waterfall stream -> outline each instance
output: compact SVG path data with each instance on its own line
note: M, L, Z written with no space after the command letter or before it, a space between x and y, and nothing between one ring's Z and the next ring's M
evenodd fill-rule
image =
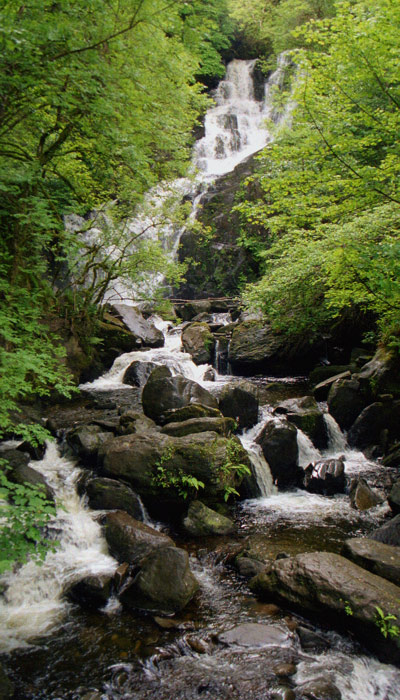
M117 605L93 614L77 610L63 595L70 586L89 575L113 574L118 564L109 556L99 523L76 492L80 471L73 459L61 455L54 443L49 443L44 459L33 464L54 490L60 509L49 529L61 544L54 553L49 553L41 568L29 563L1 577L4 591L0 597L0 651L16 653L17 673L34 678L19 697L31 700L86 700L93 690L95 700L165 700L205 698L220 700L230 697L230 679L247 682L240 698L302 697L298 695L271 695L276 683L257 691L265 660L259 650L226 649L212 644L216 634L239 623L266 621L263 610L240 579L222 565L209 542L188 545L194 571L201 585L198 600L177 622L176 629L159 629L153 618L125 613ZM257 439L266 422L277 419L270 404L260 408L259 423L239 436L254 468L260 496L241 503L237 508L237 523L242 543L244 537L254 559L285 554L324 548L338 552L344 537L367 533L380 523L388 508L386 502L362 514L354 509L345 494L328 498L297 489L279 493ZM187 180L177 183L179 195L192 193L195 211L198 202L193 188L227 172L266 144L270 137L262 122L267 118L278 120L271 101L273 91L282 84L287 59L284 55L261 95L255 93L253 78L254 61L232 61L215 95L215 106L206 114L206 136L197 143L193 161L199 172L197 183ZM400 671L362 654L352 640L319 629L331 644L328 653L310 655L294 647L300 658L294 682L299 686L321 675L333 679L344 700L399 700ZM132 388L123 382L124 374L133 361L152 362L195 381L212 391L234 378L216 373L214 383L204 378L211 365L195 366L190 355L181 351L180 330L156 317L152 319L165 335L164 348L126 353L117 358L108 373L80 388L92 395L123 390L128 395ZM350 447L333 418L326 412L325 418L329 439L328 449L321 454L306 435L298 430L299 466L344 453L346 474L369 475L378 466ZM131 297L133 291L120 279L110 291L109 299ZM169 226L166 245L173 255L181 232ZM146 224L147 210L140 221L129 223L131 233ZM215 314L213 324L230 324L230 316ZM163 191L149 193L149 200L165 201ZM75 218L69 225L78 227L83 223ZM214 689L213 679L223 684ZM158 235L156 226L150 235Z

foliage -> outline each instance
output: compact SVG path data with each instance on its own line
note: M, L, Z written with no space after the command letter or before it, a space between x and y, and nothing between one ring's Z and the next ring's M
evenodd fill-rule
M308 48L295 52L294 59L298 66L296 85L290 99L296 101L291 118L276 136L276 141L261 154L257 176L247 185L260 193L254 199L243 197L238 207L243 223L242 243L258 256L264 274L259 283L248 288L247 302L263 310L277 328L291 334L314 336L339 315L365 310L376 314L382 338L398 346L400 288L398 269L400 209L400 155L397 136L400 126L400 82L398 74L398 32L400 8L393 0L375 0L368 3L337 2L335 18L312 22L297 34Z
M245 476L250 474L250 470L248 466L239 461L241 456L242 449L240 443L233 437L228 440L226 447L226 454L225 459L221 467L221 471L220 480L224 487L224 500L227 501L231 495L235 496L239 496L238 491L229 483L226 481L233 479L241 479Z
M379 606L375 606L377 615L376 616L376 624L380 631L385 638L396 638L400 637L400 629L398 625L393 624L392 620L397 620L396 616L390 613L386 614L383 611Z
M56 509L53 503L47 499L43 485L35 486L27 483L23 485L12 483L7 477L5 471L0 471L0 573L12 568L15 563L24 563L30 558L34 559L36 563L41 563L49 549L54 550L58 542L48 540L43 532L43 528L56 513ZM7 464L4 460L0 460L0 469L4 470Z
M156 469L156 473L153 477L153 483L159 487L170 490L185 500L190 496L191 498L196 497L199 490L205 488L205 484L192 475L186 473L180 468L174 466L173 462L174 448L171 446L164 450L160 458L155 465Z

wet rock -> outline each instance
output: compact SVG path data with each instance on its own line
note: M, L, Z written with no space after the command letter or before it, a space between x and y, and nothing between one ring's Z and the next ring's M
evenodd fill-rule
M73 585L68 592L68 597L73 601L79 604L81 607L91 609L99 609L106 605L111 593L111 587L113 579L113 575L92 575L85 578Z
M207 417L203 418L194 418L181 422L172 422L166 425L161 429L161 433L177 437L203 432L212 431L224 436L228 437L235 429L236 424L233 418L217 417Z
M296 693L290 688L285 687L281 687L276 690L273 691L271 695L271 700L296 700Z
M183 527L189 534L195 537L201 537L211 535L226 535L236 531L232 520L220 514L209 508L200 501L196 500L190 503L187 515L183 521Z
M325 401L333 384L338 380L344 379L348 379L352 376L350 371L345 371L334 375L320 382L314 386L313 392L314 396L317 401ZM311 374L310 376L310 382L311 380Z
M82 700L102 700L103 696L104 697L102 693L100 692L95 691L91 691L82 696Z
M395 515L400 514L400 478L394 484L389 494L388 498L388 502L391 509Z
M169 618L163 618L158 616L154 616L154 618L153 618L157 625L163 629L173 629L177 628L181 624L178 620Z
M338 493L344 493L346 484L344 465L344 455L336 459L329 459L310 464L304 471L304 477L303 484L305 489L309 492L329 496Z
M397 515L391 519L375 530L369 535L370 539L390 545L393 545L397 547L400 546L400 515Z
M23 441L16 449L22 452L27 452L32 460L42 460L44 457L47 449L45 443L38 445L33 445L27 441Z
M188 636L190 637L186 637L186 641L190 648L197 653L201 654L205 654L209 653L209 646L205 640Z
M279 677L289 677L295 674L296 672L296 665L294 664L282 664L284 663L277 665L272 667L273 672Z
M365 407L356 419L354 423L351 427L348 434L348 441L350 445L363 450L372 445L377 445L382 444L382 431L387 430L388 432L386 440L392 441L400 438L400 402L388 400L384 402L380 401L376 402Z
M269 647L273 646L286 647L291 646L293 642L291 636L288 631L276 625L268 624L248 623L244 623L228 631L222 633L218 635L218 641L223 644L230 646L235 645L247 647Z
M162 332L150 320L146 320L138 310L133 307L122 304L113 304L113 307L131 333L135 337L136 345L149 348L158 348L164 346L164 337Z
M86 485L86 493L88 497L88 505L95 510L119 510L124 511L139 521L143 520L143 508L139 498L129 486L118 481L106 478L96 478L90 480Z
M349 376L354 369L354 365L332 365L319 365L312 369L309 375L309 379L310 385L314 387L327 381L331 380L331 382L338 378L343 378L343 374Z
M141 569L133 581L120 593L120 599L123 605L131 608L135 608L172 613L183 609L192 598L198 589L198 583L191 571L189 565L189 558L187 552L175 547L164 547L153 551L141 561Z
M274 414L285 414L287 419L306 434L317 448L322 449L326 448L328 443L328 434L324 416L315 399L310 396L306 396L299 399L290 399L280 403L276 408Z
M99 451L103 446L113 438L113 434L102 430L99 425L82 425L69 432L67 436L67 443L72 449L75 455L81 458L86 464L96 465Z
M377 606L396 615L400 593L400 588L392 583L358 566L352 562L336 554L325 552L314 552L299 555L275 562L250 581L250 588L262 597L275 596L292 605L331 617L332 621L350 626L361 638L363 643L373 648L376 653L391 659L399 659L400 639L384 639L376 624ZM345 616L345 604L352 609L352 616Z
M180 318L184 321L190 321L194 319L198 314L203 313L210 313L211 309L211 300L193 300L193 301L177 305L177 313Z
M219 409L195 403L181 408L167 410L164 415L163 425L175 422L183 422L192 419L209 417L220 418L222 415Z
M9 679L4 670L0 664L0 700L10 700L14 695L14 686L13 682Z
M302 698L305 700L342 700L342 695L340 691L333 682L320 677L296 687L301 693Z
M116 591L119 591L127 579L129 572L129 563L125 562L120 564L116 570L114 574L114 586Z
M342 554L353 561L360 566L370 571L378 576L380 576L400 586L400 547L394 546L366 538L352 538L345 541L342 550Z
M136 360L131 363L125 372L123 378L123 383L128 385L140 387L144 385L149 377L152 371L157 367L156 363L150 362L144 362Z
M270 467L273 478L279 487L284 487L298 484L302 473L297 464L298 456L297 429L285 420L275 420L268 422L262 430L257 439L257 443L261 446L264 456Z
M153 421L142 413L137 411L130 410L124 412L119 419L119 425L117 430L118 434L124 435L138 433L147 433L159 430L154 421Z
M321 653L328 650L330 646L329 642L321 635L316 632L315 631L301 625L297 625L296 631L300 639L301 646L304 651L312 653Z
M223 415L235 419L238 425L239 430L242 431L256 425L258 421L259 402L253 385L248 382L242 381L237 383L228 383L223 386L218 395L218 406Z
M208 324L204 322L192 323L184 328L182 335L182 342L183 350L191 355L194 363L198 365L212 363L215 344L215 340Z
M235 566L239 573L244 577L249 579L252 578L262 571L265 565L260 561L244 556L240 556L235 561Z
M109 546L110 554L116 558L118 562L126 562L136 565L140 565L141 561L151 552L157 548L175 546L170 537L136 520L126 513L121 511L107 513L105 521L105 536Z
M12 482L16 484L23 484L27 483L31 485L43 488L46 495L47 500L54 502L54 490L48 485L44 476L37 470L29 466L29 456L17 450L5 450L1 452L1 458L7 461L10 467L6 472L7 478Z
M233 330L232 339L229 348L228 358L234 372L240 374L246 374L253 373L267 367L275 367L275 365L281 363L281 356L285 347L285 343L283 339L272 332L270 326L262 321L256 320L250 320L238 324Z
M162 424L164 421L164 416L165 412L174 409L181 408L193 404L201 404L215 408L219 408L216 399L206 390L195 382L180 375L174 376L160 376L159 368L153 371L144 387L142 395L142 400L143 410L145 414L156 422Z
M349 495L352 506L358 510L364 511L374 507L382 502L382 498L372 489L369 486L363 477L353 478L350 484L349 491Z
M379 347L373 358L363 366L357 376L358 380L362 387L364 394L369 395L372 399L381 394L391 394L396 397L400 397L399 362L397 353L382 347Z
M360 390L360 383L354 378L349 379L339 379L335 381L330 390L327 399L329 411L341 428L347 431L367 404L368 400L363 396Z

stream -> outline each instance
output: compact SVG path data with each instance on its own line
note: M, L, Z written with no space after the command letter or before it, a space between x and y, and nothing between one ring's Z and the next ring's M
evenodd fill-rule
M235 535L191 540L180 532L170 532L176 543L189 551L192 569L200 584L200 592L167 628L147 614L127 612L113 596L102 610L84 609L70 602L64 591L88 575L112 574L119 565L109 554L99 521L100 512L91 511L77 490L82 470L63 443L49 442L44 458L30 464L44 475L57 496L58 516L49 526L49 536L60 542L56 550L48 554L42 567L29 563L0 578L0 659L16 686L15 700L224 700L300 700L305 697L326 700L400 700L400 670L367 654L354 639L323 625L269 604L260 603L250 591L245 580L229 563L229 555L241 545L254 560L274 560L278 555L320 550L339 552L346 537L366 535L380 524L389 510L386 502L364 513L352 508L347 495L324 497L298 490L279 492L255 438L267 421L276 419L271 411L284 399L300 397L308 392L305 377L245 378L254 384L260 398L259 423L239 437L254 466L260 496L237 503L231 508L237 530ZM264 99L256 99L252 78L254 61L232 61L215 95L216 104L206 116L206 136L196 144L194 159L202 183L230 171L245 158L263 147L270 137L262 122L268 117L276 119L269 95L283 79L285 58L265 86ZM126 368L135 360L154 362L199 383L211 392L222 384L239 378L215 373L214 381L203 379L210 366L196 366L189 355L181 351L180 329L155 317L154 322L165 334L165 347L155 350L137 351L120 356L102 377L81 386L82 396L112 406L101 413L107 420L116 416L115 402L126 407L140 406L140 392L122 382ZM346 475L362 476L379 491L380 464L367 460L362 453L348 449L345 436L323 406L329 437L329 448L321 454L304 434L299 431L299 465L306 466L310 461L344 455ZM241 624L268 623L276 629L280 644L225 646L218 637ZM294 630L301 628L315 643L300 645ZM118 298L125 294L123 281L118 285ZM165 524L151 524L166 531Z

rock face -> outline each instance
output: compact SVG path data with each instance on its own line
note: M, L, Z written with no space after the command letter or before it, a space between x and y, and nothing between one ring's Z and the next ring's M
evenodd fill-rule
M130 487L118 481L105 478L95 478L87 482L86 487L86 493L88 497L88 505L95 510L121 510L126 512L137 520L143 520L143 511L140 500Z
M306 396L299 399L290 399L279 404L273 413L280 414L285 414L287 419L306 434L317 448L322 449L326 448L328 443L328 435L326 425L323 414L314 398L310 396Z
M374 507L379 504L382 500L376 492L371 489L363 478L356 478L352 480L349 489L349 495L352 506L358 510L363 511Z
M164 338L163 334L151 321L144 319L140 312L133 307L122 304L113 304L113 307L122 320L125 325L135 338L136 344L136 348L141 347L156 348L163 347L164 343Z
M136 520L126 513L121 511L107 513L106 517L105 532L105 536L110 550L110 554L116 558L119 562L126 562L138 566L144 557L154 550L160 547L173 547L174 543L168 536Z
M187 515L183 522L184 529L191 535L195 537L199 537L213 535L226 535L234 532L234 524L230 519L214 511L201 502L196 500L190 504Z
M189 558L187 552L181 549L172 546L153 550L141 563L141 569L132 582L127 585L119 596L123 605L132 608L137 608L166 613L174 613L184 608L198 590L198 583L189 567Z
M223 386L218 396L218 406L223 415L235 419L240 430L245 430L257 424L258 420L259 401L255 393L254 387L248 382L240 382L234 384L230 383Z
M213 408L218 408L217 400L210 393L195 382L180 375L172 377L171 373L159 372L167 368L157 368L150 376L143 390L142 397L142 402L144 413L157 423L163 424L165 412L170 410L184 407L194 403L212 407Z
M400 514L400 478L394 484L390 492L388 499L389 504L394 514Z
M400 515L396 515L396 516L371 533L370 538L379 542L390 545L400 546Z
M276 561L269 567L255 577L250 583L251 590L268 599L273 596L304 609L319 613L352 626L356 632L361 635L363 642L372 646L377 652L386 654L390 658L399 660L400 642L398 638L385 639L379 630L377 624L377 605L386 613L397 614L400 595L400 588L395 585L336 554L325 552L314 552ZM345 606L349 607L352 613L349 617L345 615ZM393 622L398 625L400 618Z
M193 362L198 365L208 363L212 363L213 355L215 344L215 340L207 323L193 323L183 329L182 336L182 343L184 351L188 353L192 356Z
M298 484L302 473L297 464L298 458L297 429L285 420L274 420L267 423L258 437L257 440L270 467L273 478L279 487L286 487L294 484Z
M328 496L338 493L344 493L346 484L344 468L344 455L337 459L333 459L317 462L308 466L304 471L304 488L311 493L321 494Z
M125 372L123 378L123 383L128 385L140 387L144 385L149 377L152 371L157 367L156 363L150 362L144 362L137 360L131 363Z
M349 379L340 379L335 381L330 390L327 398L329 411L341 428L347 430L354 422L358 416L368 403L360 392L360 384L355 378Z
M366 538L352 538L345 541L342 551L343 556L347 557L363 568L400 586L400 547L396 547L379 542Z

